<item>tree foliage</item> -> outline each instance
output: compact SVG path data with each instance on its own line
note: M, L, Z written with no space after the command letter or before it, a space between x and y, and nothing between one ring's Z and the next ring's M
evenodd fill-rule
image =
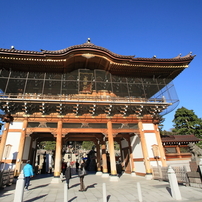
M82 145L82 149L91 150L94 145L95 144L91 141L83 141Z
M178 109L177 110L174 117L173 121L174 123L174 127L173 132L177 135L188 135L193 134L198 137L201 138L202 136L202 119L197 116L194 112L193 110L189 110L184 107L182 107Z
M56 145L55 141L42 141L41 143L40 141L39 147L40 149L44 149L48 151L50 151L55 150L56 146Z

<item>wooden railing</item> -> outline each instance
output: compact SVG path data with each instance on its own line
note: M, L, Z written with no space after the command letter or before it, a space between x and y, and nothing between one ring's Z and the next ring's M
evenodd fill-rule
M12 184L14 179L14 170L2 170L4 171L0 171L0 188L4 188L4 187Z
M162 166L157 167L153 166L152 168L153 178L154 179L158 180L169 181L168 178L168 167L160 167ZM175 172L178 183L182 183L187 185L188 187L189 183L189 180L187 176L187 171L185 166L181 167L172 167Z
M80 94L64 95L57 94L59 95L45 95L39 94L33 93L35 94L30 93L27 93L23 94L0 94L0 99L3 100L19 101L22 100L24 101L29 100L42 101L47 100L55 102L56 101L67 101L65 102L72 101L78 101L76 102L82 101L86 101L101 102L105 101L110 102L116 102L125 103L132 102L143 103L147 102L152 103L166 103L166 100L162 98L149 98L149 99L138 97L129 96L127 97L112 96L106 95L89 95L91 94L84 95Z

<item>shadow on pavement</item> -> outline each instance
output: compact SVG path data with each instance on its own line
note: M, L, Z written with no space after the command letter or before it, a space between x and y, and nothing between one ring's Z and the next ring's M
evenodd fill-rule
M76 187L80 185L80 183L76 183L78 184L75 184L69 187L71 188Z
M67 201L70 202L71 202L77 198L77 196L76 196L71 199Z
M89 185L86 187L86 191L90 188L95 188L95 185L97 185L97 183L93 183L95 184Z
M33 202L46 196L48 195L46 194L44 195L38 196L28 200L24 201L25 202Z
M166 187L167 190L172 197L171 187L170 189L170 187Z
M50 184L43 184L45 185L40 185L33 188L28 189L30 190L33 190L39 188L45 187L49 185Z
M107 197L107 201L109 201L109 200L111 196L112 195L108 195Z

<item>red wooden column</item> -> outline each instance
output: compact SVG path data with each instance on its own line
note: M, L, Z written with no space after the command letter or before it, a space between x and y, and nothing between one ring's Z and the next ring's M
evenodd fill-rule
M54 177L56 177L56 178L60 176L61 172L62 154L61 156L62 146L62 120L59 120L58 123L57 130L56 145L55 161L55 164Z
M116 164L115 157L114 145L114 141L112 131L112 122L110 120L107 122L108 134L108 138L109 148L110 160L111 176L117 176Z
M9 127L10 123L5 123L4 128L4 129L1 140L0 147L0 162L2 163L3 154L6 142L8 134Z
M106 142L105 141L101 141L101 145L102 155L102 177L108 177L109 176L108 171L107 164L106 149Z
M97 162L97 174L96 172L97 175L101 174L101 161L100 150L100 146L98 142L99 141L96 141L94 142L96 146L96 150Z
M143 128L142 121L139 121L138 123L140 135L140 138L142 149L144 161L146 172L146 176L144 176L148 179L151 179L152 177L152 173L151 168L150 161L147 148L146 143L144 132Z
M162 166L165 167L167 166L165 155L164 149L162 143L160 136L160 131L159 133L158 125L156 124L154 124L155 132L158 145L160 155L160 159L162 163Z
M17 158L16 160L15 175L16 176L18 176L20 174L21 170L21 166L23 162L22 161L23 154L25 142L26 136L26 130L28 122L27 118L26 117L23 121L23 125L22 127L20 141L19 145Z

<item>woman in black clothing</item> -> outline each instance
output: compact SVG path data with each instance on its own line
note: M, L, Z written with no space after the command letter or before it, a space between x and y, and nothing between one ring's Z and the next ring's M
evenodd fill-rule
M71 169L70 164L68 161L65 173L66 183L67 183L67 187L69 190L69 183L71 176Z
M78 191L87 191L85 190L84 181L84 176L86 175L85 164L85 163L82 159L81 165L80 163L78 173L80 180L80 190Z

